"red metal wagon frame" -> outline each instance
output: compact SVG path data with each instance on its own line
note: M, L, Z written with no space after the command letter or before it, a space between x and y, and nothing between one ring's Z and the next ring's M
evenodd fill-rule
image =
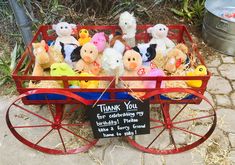
M73 93L82 92L95 93L99 92L102 93L105 89L91 89L69 88L69 80L92 80L107 81L111 82L110 86L105 92L110 94L109 100L100 100L98 103L120 101L117 97L117 92L130 92L130 90L126 88L115 88L115 81L111 81L115 78L110 76L102 77L89 77L63 76L59 77L53 76L31 76L30 73L34 64L34 56L32 52L32 45L30 44L22 55L17 66L12 75L17 87L17 91L21 94L17 100L9 107L6 118L8 126L13 134L23 143L33 148L43 152L54 154L64 154L75 153L85 151L94 145L98 141L95 139L91 140L85 139L89 143L80 147L67 150L60 131L62 128L64 130L62 120L64 112L64 104L72 104L81 103L85 105L90 105L95 103L97 99L86 99ZM206 76L188 76L144 77L120 77L119 79L123 81L135 81L146 80L156 81L156 88L136 88L132 89L132 92L147 92L141 99L146 99L150 98L150 104L160 104L160 110L164 118L163 122L157 119L150 119L154 122L161 124L151 129L164 128L146 145L140 144L135 137L127 137L128 142L135 147L145 152L157 154L169 154L176 153L188 150L197 146L206 140L211 135L215 128L216 122L216 116L214 108L206 116L202 116L175 122L174 121L183 111L188 104L200 104L202 100L203 100L212 106L208 99L203 96L209 79L211 75L209 72ZM14 126L11 122L10 113L12 106L16 106L26 112L36 116L40 119L45 120L44 118L27 109L17 105L17 101L22 100L24 105L33 105L48 104L49 110L53 113L53 121L48 121L51 128L57 131L63 145L63 149L52 149L54 148L40 146L39 143L49 134L51 130L36 142L31 142L17 132L17 128L28 128L31 126ZM169 25L169 38L179 43L185 43L190 49L191 53L195 53L201 64L205 64L203 59L199 52L195 43L194 43L190 34L184 25ZM204 119L211 118L212 122L207 132L203 135L199 135L199 134L181 127L177 127L176 124L177 124ZM201 80L203 85L199 88L161 88L161 81L171 81L173 80ZM45 80L58 80L62 81L64 85L64 89L55 89L41 88L39 89L26 87L24 83L32 80L38 81ZM182 132L197 136L199 139L190 144L182 145L177 145L171 132L176 129L181 130ZM56 36L55 33L50 34L51 26L43 25L38 30L34 36L32 42L36 42L42 39L47 41L54 40ZM173 148L169 149L169 148L164 149L151 147L151 146L165 130L169 131L169 135ZM92 32L103 31L107 34L114 34L119 27L117 26L77 26L77 29L86 28ZM146 29L152 25L137 25L137 31L136 40L140 42L148 42L150 39ZM171 92L181 92L190 94L192 97L179 100L167 99L162 98L160 95ZM64 99L48 99L46 95L46 99L29 99L29 96L36 95L38 94L56 94L65 96ZM180 104L185 105L172 117L170 114L170 104ZM24 62L28 57L29 59L24 71L20 71ZM55 112L52 112L51 105L55 105ZM84 138L72 133L75 136L84 140ZM34 125L30 128L38 127Z

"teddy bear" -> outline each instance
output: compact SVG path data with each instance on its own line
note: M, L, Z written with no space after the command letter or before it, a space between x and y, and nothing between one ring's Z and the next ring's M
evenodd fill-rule
M75 70L80 73L80 72L84 72L91 73L95 75L98 75L100 71L101 68L99 63L97 63L98 51L97 47L93 44L89 42L83 45L80 51L80 54L77 54L80 56L78 61L75 66Z
M164 69L169 73L173 73L178 69L176 68L183 67L185 66L181 64L185 64L186 61L188 57L187 55L188 51L188 47L184 44L183 45L182 43L177 45L167 53L166 61L165 62Z
M168 30L169 30L167 26L163 24L156 24L156 25L147 29L147 32L151 34L152 38L149 43L152 44L157 44L156 50L157 54L159 53L165 56L168 50L169 50L175 46L174 42L170 40L167 36L168 34Z
M142 64L142 58L140 54L132 49L130 49L125 52L123 56L124 72L123 76L138 76L138 70L141 68ZM123 82L125 87L130 88L144 88L143 82L141 81L126 81L124 82ZM144 92L131 92L130 94L133 96L138 98L144 95L146 93Z
M130 47L134 47L136 44L135 38L136 32L136 20L134 16L134 13L130 13L126 11L122 13L121 12L119 19L119 25L122 31L123 35L123 39L125 39L127 43Z
M70 24L66 22L60 22L60 23L52 25L53 30L55 30L57 35L57 38L56 38L54 46L59 50L61 50L61 47L60 42L64 43L65 44L74 44L78 46L80 46L78 41L72 36L73 30L73 29L77 27L76 26L75 24Z

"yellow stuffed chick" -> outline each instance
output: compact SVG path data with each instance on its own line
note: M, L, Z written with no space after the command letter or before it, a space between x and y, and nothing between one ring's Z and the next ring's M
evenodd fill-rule
M203 76L207 75L207 69L204 65L199 65L193 72L189 72L185 74L188 76ZM186 82L188 86L193 87L197 87L197 88L201 87L202 83L202 81L200 80L187 80Z
M98 88L99 85L99 81L93 80L81 80L80 83L80 88ZM95 75L89 73L83 72L79 74L79 76L84 77L91 77Z
M90 42L91 38L89 35L89 34L88 30L84 29L81 29L79 32L79 39L78 40L80 45L82 46L87 43Z

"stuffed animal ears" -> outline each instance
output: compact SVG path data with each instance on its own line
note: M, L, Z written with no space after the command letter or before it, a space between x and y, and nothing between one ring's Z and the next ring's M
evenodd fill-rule
M74 29L77 27L76 24L69 24L73 30Z
M154 51L156 49L157 45L158 44L150 44L150 49L151 47Z
M151 27L147 29L147 33L152 33L152 31L153 27Z
M53 30L56 30L57 25L55 24L53 24L52 27Z

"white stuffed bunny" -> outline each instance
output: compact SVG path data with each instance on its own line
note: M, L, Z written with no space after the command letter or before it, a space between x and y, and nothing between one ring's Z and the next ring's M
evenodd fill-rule
M175 45L173 41L172 41L167 37L168 33L168 27L166 25L162 24L157 24L153 27L151 27L147 29L148 30L146 31L152 35L152 38L149 43L152 44L157 44L156 51L157 53L161 53L164 57L166 55L167 51L174 47Z
M52 27L54 31L55 30L58 37L56 39L55 44L55 48L59 49L60 51L61 49L61 47L60 42L66 44L77 44L75 45L79 46L79 43L72 35L73 28L76 28L76 25L74 24L70 24L66 22L61 22L59 23L55 25L55 23Z

